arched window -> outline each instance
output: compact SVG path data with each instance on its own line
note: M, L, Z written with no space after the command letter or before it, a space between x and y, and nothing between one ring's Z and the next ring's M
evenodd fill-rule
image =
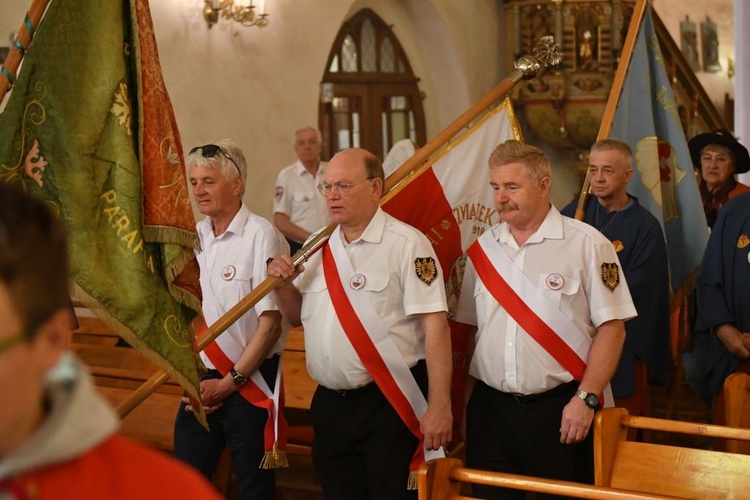
M389 26L370 9L363 9L343 24L332 47L321 86L321 100L319 118L320 129L323 135L324 156L329 157L341 150L350 147L360 147L371 151L382 159L397 141L408 137L418 146L425 144L425 129L421 95L417 84L419 80L415 77L401 45Z

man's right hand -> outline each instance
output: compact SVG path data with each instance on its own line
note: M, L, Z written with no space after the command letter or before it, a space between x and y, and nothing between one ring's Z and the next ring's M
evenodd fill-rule
M750 342L747 335L737 329L737 328L730 324L723 324L716 329L717 336L732 355L742 359L748 359L750 356Z
M287 255L283 255L272 260L267 267L267 275L271 277L279 277L283 279L285 284L291 283L300 273L304 271L304 266L300 265L295 269L291 257Z

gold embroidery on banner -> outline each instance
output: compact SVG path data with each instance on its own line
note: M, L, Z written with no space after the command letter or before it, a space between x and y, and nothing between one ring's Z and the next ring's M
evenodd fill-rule
M114 101L109 111L118 118L118 124L122 126L124 125L128 136L132 136L131 123L131 108L128 97L127 90L127 85L125 82L121 82L114 97Z
M29 100L24 108L21 126L20 137L13 140L13 148L17 150L19 155L16 165L8 165L0 162L0 182L19 182L27 189L25 180L20 174L24 172L41 187L42 183L42 174L47 165L46 160L39 155L38 140L32 133L31 125L40 126L46 121L46 109L43 101L46 95L46 85L40 81L33 85L34 91L37 95ZM33 141L32 147L26 153L26 145ZM35 157L39 160L34 161Z

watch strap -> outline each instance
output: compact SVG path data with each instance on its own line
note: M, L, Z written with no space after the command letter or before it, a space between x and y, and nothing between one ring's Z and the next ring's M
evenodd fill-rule
M230 375L232 379L235 386L239 387L243 385L247 382L247 378L236 370L233 366L230 370Z

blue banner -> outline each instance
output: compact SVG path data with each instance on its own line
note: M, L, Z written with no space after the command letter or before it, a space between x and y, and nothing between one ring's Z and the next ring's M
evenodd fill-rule
M609 135L628 143L633 150L634 175L628 186L628 191L660 221L665 234L668 251L672 293L676 292L686 285L691 285L689 278L699 267L709 234L692 163L674 95L664 64L649 8L647 8L637 38Z

